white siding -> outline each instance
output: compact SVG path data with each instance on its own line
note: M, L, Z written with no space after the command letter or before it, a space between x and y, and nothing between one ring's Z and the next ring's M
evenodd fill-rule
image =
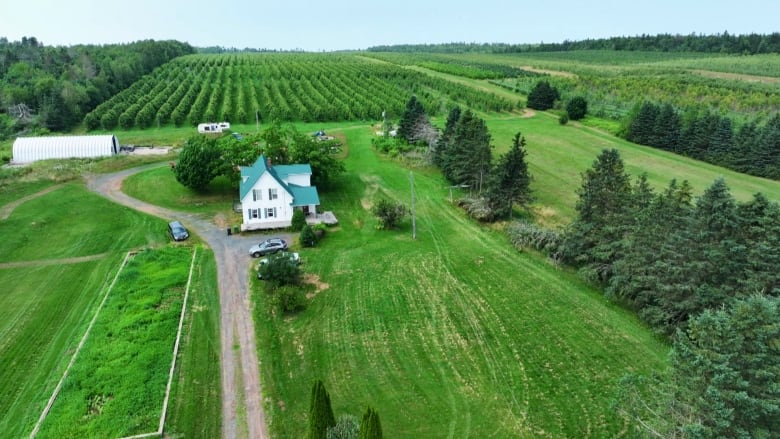
M279 182L266 172L258 180L253 187L241 201L242 205L243 223L247 226L257 226L280 227L289 226L291 222L293 210L291 206L293 200L290 194L283 188ZM262 198L256 201L254 199L253 192L256 188L262 192ZM277 198L273 200L269 199L269 189L276 189ZM276 216L270 217L266 215L267 209L275 209ZM257 218L253 217L253 210L258 212Z
M119 143L116 137L112 135L101 135L97 136L62 136L40 137L25 137L17 138L13 145L13 163L29 163L41 160L51 159L88 158L110 156L117 153L119 149Z
M310 174L289 174L286 183L290 184L294 184L300 186L311 186L310 181Z

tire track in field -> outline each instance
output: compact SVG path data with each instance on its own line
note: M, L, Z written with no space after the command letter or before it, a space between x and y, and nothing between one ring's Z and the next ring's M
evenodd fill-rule
M57 184L30 195L26 196L14 201L7 204L0 209L0 220L6 220L17 207L22 204L26 202L49 193L61 188L65 184Z
M525 366L515 343L505 343L511 347L511 358L517 366L517 371L507 370L502 366L501 356L506 358L506 354L496 351L496 347L503 344L494 345L488 341L486 330L488 321L497 324L501 336L506 340L512 340L499 315L486 303L477 290L473 291L465 286L450 269L453 264L451 260L451 252L441 235L441 231L435 229L429 215L421 215L419 217L428 229L438 254L436 258L431 259L440 261L442 279L437 282L450 284L451 297L474 339L470 345L480 353L479 358L470 357L475 368L480 368L479 363L480 358L488 369L483 376L490 376L494 387L504 394L509 412L514 414L517 418L514 422L514 429L519 434L532 434L528 429L528 411L530 404L530 388ZM443 212L452 217L452 224L464 226L468 225L468 219L461 216L454 216L453 210L440 207L436 209L439 215ZM522 396L518 396L516 390L518 383L521 387ZM437 202L429 198L425 200L429 206ZM519 382L515 382L515 375L519 375ZM500 272L493 275L500 276Z
M44 266L69 264L73 264L98 260L109 256L108 252L87 256L56 259L48 259L40 260L24 261L0 263L0 269L11 268L22 268Z

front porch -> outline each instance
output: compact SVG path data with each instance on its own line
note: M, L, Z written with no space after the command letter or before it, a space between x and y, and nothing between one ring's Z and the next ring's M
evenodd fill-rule
M327 211L322 213L310 213L306 215L306 220L307 224L312 225L319 224L323 223L327 225L335 225L339 223L334 213L330 211Z

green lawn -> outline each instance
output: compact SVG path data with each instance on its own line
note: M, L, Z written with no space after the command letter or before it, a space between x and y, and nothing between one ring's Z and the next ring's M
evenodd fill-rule
M699 195L719 177L723 176L736 198L743 201L750 199L755 192L762 192L772 200L780 201L780 182L746 175L660 150L631 143L599 130L580 126L579 124L559 125L556 118L544 113L540 113L530 118L490 118L486 119L493 141L495 158L510 148L513 135L519 131L526 137L529 167L534 179L531 186L536 201L535 206L541 222L553 225L562 225L573 219L577 188L581 183L581 173L588 169L602 150L610 148L618 149L626 165L627 172L635 177L646 172L649 183L657 189L665 188L671 179L688 180L693 188L695 195Z
M172 170L167 165L136 174L126 179L121 190L129 195L156 205L182 211L213 214L231 212L233 201L238 199L238 190L232 187L226 178L215 179L205 193L199 193L180 184L176 180Z
M446 184L436 171L415 169L418 239L412 240L410 222L393 232L375 230L376 222L362 205L379 192L409 203L409 171L375 155L368 145L371 134L366 128L346 129L349 140L348 172L336 190L321 194L324 203L340 217L340 228L328 234L319 248L302 251L305 270L331 286L314 297L307 310L291 318L274 317L267 308L267 298L258 286L256 317L263 389L272 400L266 405L272 431L279 437L301 437L305 429L310 387L320 377L330 392L335 412L360 415L368 404L378 409L386 437L601 437L617 435L624 429L624 421L608 409L618 377L627 372L664 371L668 346L656 339L632 314L613 305L566 270L557 269L542 258L512 250L502 233L475 224L449 204Z
M86 190L82 184L73 182L19 205L8 219L0 221L0 265L0 284L5 285L0 298L0 429L5 437L21 437L29 434L95 311L99 301L99 293L105 282L111 278L127 250L144 246L159 246L168 242L164 221L114 204ZM187 336L183 341L177 386L169 412L169 430L185 432L187 437L215 437L220 430L218 304L213 256L208 252L200 258L192 301L197 303L188 316ZM0 208L16 196L8 194L29 195L49 186L51 182L15 183L0 190ZM193 408L209 409L210 417L193 414ZM180 401L197 401L198 404L183 405Z

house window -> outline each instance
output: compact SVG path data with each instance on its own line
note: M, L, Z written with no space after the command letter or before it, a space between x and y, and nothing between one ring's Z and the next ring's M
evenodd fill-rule
M269 200L274 200L278 198L277 189L275 188L269 188Z
M258 189L253 189L252 193L253 195L253 201L258 201L262 200L262 190Z
M276 209L275 207L273 208L265 208L265 217L267 218L271 218L276 217Z
M250 209L249 212L249 219L257 219L259 216L259 209Z

